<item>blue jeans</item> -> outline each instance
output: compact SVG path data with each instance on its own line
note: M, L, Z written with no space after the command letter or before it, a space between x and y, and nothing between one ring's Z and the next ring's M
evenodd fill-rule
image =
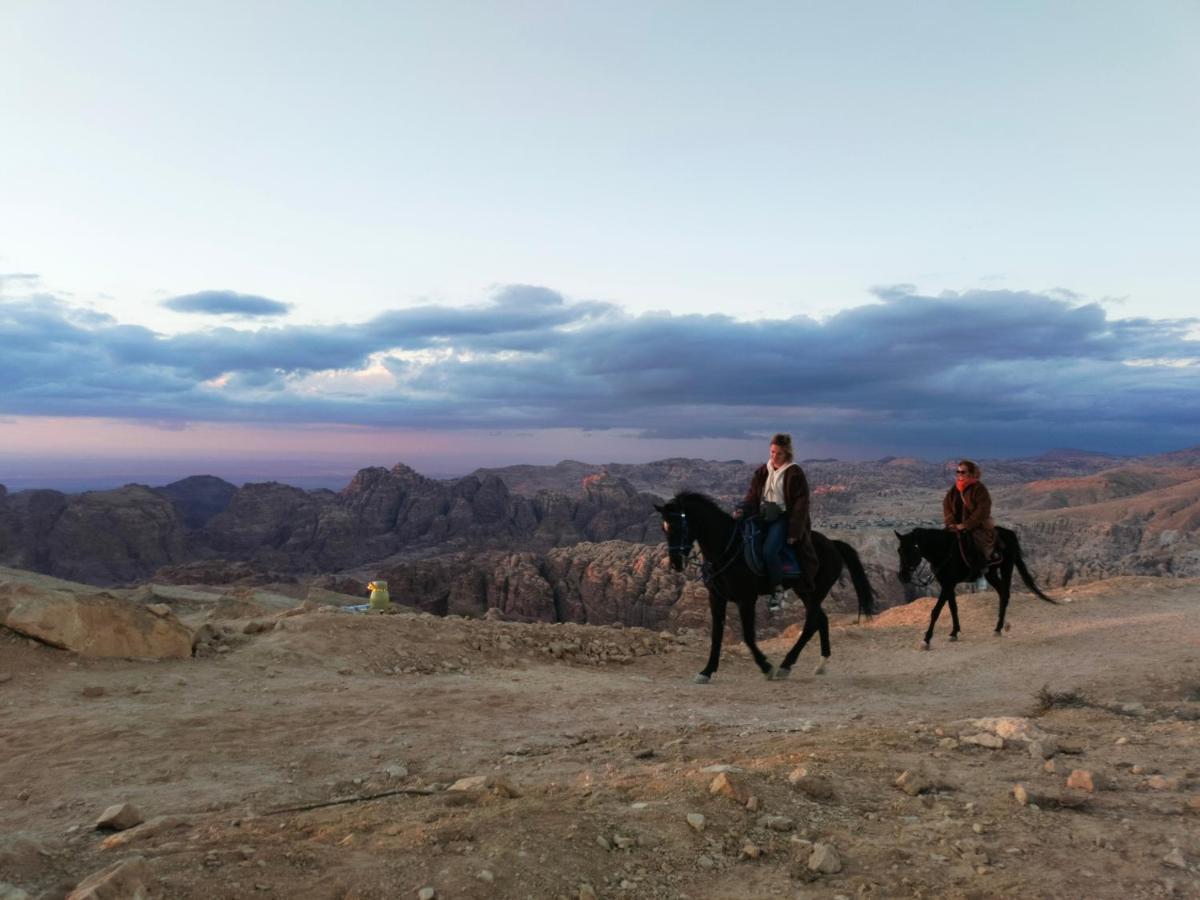
M786 516L782 516L765 527L763 550L763 556L769 582L772 589L779 587L782 583L783 577L783 562L781 556L788 534L788 520Z

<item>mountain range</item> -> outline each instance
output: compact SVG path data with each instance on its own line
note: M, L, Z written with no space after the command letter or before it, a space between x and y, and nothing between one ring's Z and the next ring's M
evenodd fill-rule
M740 498L756 463L673 458L644 464L597 465L567 460L554 465L482 469L462 478L435 481L403 466L361 469L341 491L303 489L275 482L237 485L203 474L158 487L132 484L113 490L67 494L50 490L0 491L0 564L103 586L154 580L184 583L320 581L362 590L367 579L386 576L410 604L437 613L483 614L489 608L514 618L658 625L670 618L688 589L686 578L665 574L659 521L652 505L682 489L702 490L729 506ZM1121 574L1200 575L1200 447L1135 459L1063 449L1027 459L982 461L999 523L1016 527L1039 582L1047 588ZM895 576L895 530L940 524L940 504L953 464L888 457L871 462L803 461L812 491L815 527L856 546L885 605L907 599ZM835 604L850 595L844 587L834 593Z

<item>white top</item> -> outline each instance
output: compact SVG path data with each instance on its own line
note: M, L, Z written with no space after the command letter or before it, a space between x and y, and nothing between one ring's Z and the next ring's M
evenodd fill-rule
M772 469L768 461L768 476L763 491L763 502L770 501L777 504L786 511L787 507L783 488L785 471L795 463L789 462L776 469Z

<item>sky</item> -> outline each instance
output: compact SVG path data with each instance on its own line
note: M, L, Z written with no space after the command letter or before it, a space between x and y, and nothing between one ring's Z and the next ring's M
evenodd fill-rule
M644 461L671 456L760 459L773 431L791 431L801 457L1020 456L1062 446L1136 455L1200 444L1200 166L1200 5L1193 2L688 2L160 3L3 0L0 24L0 484L112 484L206 472L232 478L334 481L361 467L401 462L436 476L513 463Z

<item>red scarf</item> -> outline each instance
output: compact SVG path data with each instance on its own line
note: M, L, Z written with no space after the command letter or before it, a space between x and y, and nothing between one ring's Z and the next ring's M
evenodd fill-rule
M978 481L977 478L965 476L961 476L956 478L955 484L958 491L961 493L968 487Z

